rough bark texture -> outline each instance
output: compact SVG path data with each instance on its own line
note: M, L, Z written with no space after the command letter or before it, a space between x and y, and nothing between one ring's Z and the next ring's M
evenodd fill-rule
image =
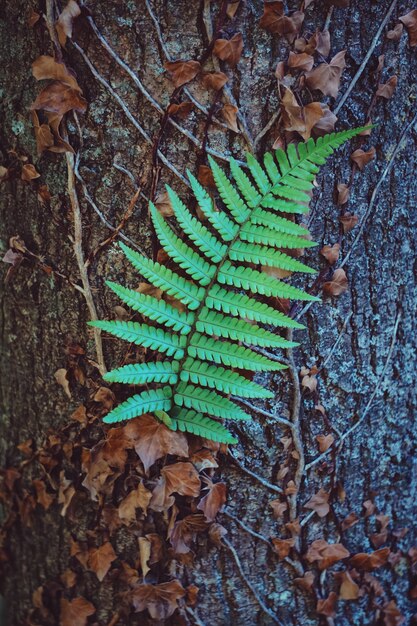
M300 408L301 436L307 465L318 456L316 435L331 432L314 405L319 399L335 432L345 432L366 414L359 427L346 438L342 448L305 472L297 503L301 519L308 513L302 504L332 480L345 489L345 498L334 500L334 513L322 520L314 515L303 528L300 545L304 551L314 539L341 540L351 553L373 550L368 537L377 529L375 518L363 519L341 537L339 521L353 510L360 516L363 502L373 498L380 512L391 517L389 529L410 528L404 539L389 538L386 544L405 553L414 545L417 490L415 408L415 293L417 136L414 125L403 134L415 113L417 60L405 34L397 44L386 40L383 32L374 47L373 39L392 1L352 0L350 9L335 8L330 23L332 54L347 48L347 64L338 98L345 93L371 45L373 54L339 113L338 129L363 124L375 87L375 71L379 54L386 54L383 81L397 73L398 85L392 100L379 99L372 119L379 124L366 145L375 146L376 158L354 178L348 209L359 216L359 225L344 238L341 257L350 254L345 266L350 288L342 296L311 306L302 318L308 330L296 332L301 345L294 353L295 368L324 365L315 399L303 391ZM95 360L94 343L85 326L89 317L84 298L69 283L42 272L38 263L27 260L2 292L1 327L1 389L0 465L12 468L21 458L15 447L29 437L40 443L48 430L64 428L84 391L77 387L70 405L53 372L66 366L71 341L83 344L89 357ZM11 163L10 149L31 157L51 194L51 201L41 205L33 186L16 178L3 184L0 202L3 252L11 236L20 235L28 248L77 283L79 279L70 238L73 228L64 155L46 153L38 159L28 108L40 89L29 69L34 58L51 52L50 38L44 26L27 27L28 2L7 0L0 8L2 155L4 165ZM284 626L321 624L313 597L293 585L294 571L290 564L278 561L270 546L223 513L218 519L228 530L227 539L238 555L241 571L229 547L219 548L199 539L193 566L180 566L175 574L185 583L200 587L197 611L201 621L189 615L190 623L249 626L274 624L274 618L259 607L259 597ZM63 56L74 70L89 104L87 114L81 115L82 145L72 117L68 124L70 140L80 156L80 173L99 210L113 226L118 224L136 189L129 176L114 167L114 162L129 170L137 181L150 180L152 150L109 93L96 79L70 41ZM10 626L25 623L35 588L56 578L67 568L71 528L54 504L46 514L37 509L32 528L16 522L9 534L7 573L2 587ZM279 100L274 73L276 63L287 58L287 43L257 26L263 3L259 0L243 0L228 32L242 32L246 46L237 70L230 73L230 86L254 138L277 110ZM149 92L164 108L174 87L163 70L164 54L144 0L128 1L86 2L102 34L139 77ZM205 24L211 12L214 21L220 5L182 0L151 1L171 58L199 58L208 41ZM218 475L228 484L227 511L263 538L287 536L268 505L277 495L224 456ZM280 439L289 433L271 419L255 414L253 422L235 429L240 442L232 451L243 466L278 486L277 473L286 455ZM160 116L105 50L83 17L78 19L74 39L87 51L92 63L124 101L152 139L159 132ZM319 177L310 218L313 239L323 244L334 243L339 235L339 208L335 203L337 182L349 182L351 145L339 151ZM100 317L111 318L116 301L104 285L104 279L135 281L115 246L95 257L88 272ZM407 597L410 583L405 555L397 563L376 573L386 593L376 601L381 605L394 599L409 624L416 607ZM106 625L117 610L117 581L108 576L101 585L87 572L75 589L99 608L93 621ZM193 170L202 153L184 136L168 124L160 148L178 171ZM339 602L336 623L341 626L378 623L377 605L367 595L356 602ZM110 233L77 185L82 211L85 257ZM269 383L278 395L265 409L278 415L290 415L294 408L294 385L290 375L272 377ZM145 200L139 201L124 231L148 255L152 250ZM248 147L241 136L213 125L207 145L240 158ZM329 10L318 0L307 9L304 33L323 27ZM197 137L202 138L206 118L198 112L183 124ZM117 364L119 343L104 338L105 359L109 368ZM398 17L414 8L408 0L399 0L387 25L393 29ZM168 181L185 196L187 189L163 165L159 187ZM270 148L275 138L274 127L256 145L258 155ZM319 268L324 264L316 248L308 254L308 262ZM91 511L86 504L84 520L78 520L78 531L91 525ZM192 85L190 89L209 106L212 95ZM371 197L391 159L395 159L372 204ZM118 548L126 556L133 547L120 536ZM145 624L143 614L116 623ZM328 596L328 580L323 575L318 593ZM41 12L46 9L32 1L31 6ZM299 9L295 2L288 2L289 9Z

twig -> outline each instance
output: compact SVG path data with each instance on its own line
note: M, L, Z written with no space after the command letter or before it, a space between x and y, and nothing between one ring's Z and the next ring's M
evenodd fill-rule
M229 449L229 455L240 469L248 475L257 480L261 484L272 491L282 494L283 490L279 487L269 482L251 470L247 468L234 456Z
M263 408L258 407L239 397L232 397L233 399L239 402L254 412L259 414L275 422L282 424L286 427L292 430L294 427L292 423L288 420L284 418L275 415L262 409Z
M389 160L373 191L369 205L364 215L361 219L360 227L352 243L348 252L340 263L339 267L343 267L347 262L354 248L361 236L365 227L366 222L373 209L377 199L380 187L386 178L394 163L395 158L400 150L401 149L401 145L405 137L417 121L417 111L411 121L404 128L394 150L390 156Z
M56 58L58 62L62 62L62 52L55 25L54 0L46 0L46 23L49 33L50 38L53 45Z
M323 27L323 31L324 31L328 30L330 25L334 9L334 6L331 6L328 11L325 22Z
M401 313L399 312L396 317L393 330L391 342L382 372L378 378L375 388L365 407L362 415L359 420L346 431L342 435L333 445L333 446L309 463L305 465L305 471L307 471L322 461L332 450L336 445L340 449L345 439L357 429L365 420L374 400L374 399L380 390L382 382L386 372L392 356L396 342L398 330L401 318Z
M351 310L344 321L342 328L334 344L326 358L316 374L317 375L324 369L336 350L341 340L348 323L352 317L353 313Z
M90 285L82 247L82 226L81 211L75 186L74 157L72 153L66 152L68 180L67 187L72 209L74 222L74 236L73 243L74 251L79 270L84 292L84 297L86 301L91 320L97 320L98 316L92 294ZM97 361L101 375L106 373L100 329L94 327L93 332L95 342L97 357Z
M336 107L335 108L333 113L337 115L349 96L363 72L377 44L379 39L382 32L389 20L398 0L393 0L383 20L380 25L362 62L360 66L355 75L351 81L347 90L343 95Z
M223 536L222 541L223 543L228 549L231 553L234 559L239 572L244 582L251 592L259 605L264 612L272 619L272 621L280 626L284 626L278 618L266 605L260 596L255 588L249 580L245 574L239 557L236 550L230 542Z
M272 549L272 545L270 541L265 537L252 529L248 526L241 520L226 509L221 513L234 521L244 530L249 534L265 543Z
M195 610L188 606L185 606L185 611L191 616L194 621L194 625L197 626L205 626L204 622L201 621Z
M270 129L278 119L281 114L281 110L277 110L272 116L268 122L255 138L254 141L254 146L256 146L260 140Z

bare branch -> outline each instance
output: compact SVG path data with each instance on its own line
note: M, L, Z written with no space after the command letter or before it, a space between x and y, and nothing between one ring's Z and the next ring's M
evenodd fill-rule
M256 480L261 484L272 491L282 494L283 490L279 487L271 483L243 465L232 453L230 450L228 452L230 456L236 464L242 471Z

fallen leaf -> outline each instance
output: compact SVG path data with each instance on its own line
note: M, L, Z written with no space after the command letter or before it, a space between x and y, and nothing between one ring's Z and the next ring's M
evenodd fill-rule
M66 517L65 516L75 494L75 488L73 483L65 477L63 469L60 473L60 481L58 495L58 503L63 505L61 512L61 516Z
M194 104L191 102L182 102L178 104L172 102L169 106L168 111L171 116L176 115L182 118L186 118L190 114L194 107Z
M87 564L89 569L95 573L99 581L103 581L111 566L111 564L117 557L110 542L106 542L98 548L90 548Z
M331 246L327 245L323 246L324 247L320 250L320 254L325 257L328 262L330 265L334 265L337 261L339 257L340 251L340 245L341 244L337 243Z
M403 32L403 27L404 29L403 23L398 23L394 28L394 29L388 31L386 35L387 39L388 39L395 42L400 40L401 37Z
M400 17L399 20L406 26L408 33L409 39L409 43L410 47L417 46L417 9L414 9L405 15Z
M349 232L357 225L358 221L358 216L348 212L343 215L339 217L339 221L340 221L342 225L343 231L345 234Z
M306 556L307 561L312 563L314 562L318 562L318 566L321 571L331 566L337 562L350 556L349 551L340 543L330 544L326 541L322 539L313 541L308 550Z
M203 514L194 514L187 516L181 520L175 522L169 534L170 541L174 550L178 554L185 554L191 551L190 547L195 538L197 533L206 531L209 524Z
M218 547L222 547L221 539L228 533L227 529L222 526L223 525L216 523L212 523L209 528L209 536L212 543Z
M118 507L118 514L123 523L127 525L136 521L136 509L141 509L146 514L149 503L152 497L152 492L146 489L142 481L136 489L132 490L120 503Z
M39 20L41 16L41 15L33 10L33 8L30 9L31 12L27 20L27 23L29 28L33 28L34 26Z
M208 89L212 89L216 91L220 90L228 81L228 77L222 72L213 72L211 73L205 73L202 78L204 86Z
M273 538L271 539L275 552L278 554L279 560L282 560L288 556L291 550L295 543L295 538L285 539Z
M324 517L329 513L330 509L329 502L328 504L330 494L326 492L321 488L318 493L311 497L309 501L303 507L315 511L320 518Z
M170 430L166 426L149 415L144 416L129 421L124 428L127 438L132 441L136 452L143 464L146 472L159 459L168 454L176 455L182 457L188 457L188 447L187 440L184 434Z
M72 570L70 569L66 569L63 574L60 575L60 579L61 581L64 585L66 589L70 589L70 588L74 587L77 581L77 577L76 573Z
M201 484L198 473L192 464L188 462L179 462L174 464L165 466L161 471L161 474L164 478L166 482L166 488L169 495L175 492L180 495L196 497L200 494Z
M224 104L221 110L221 113L224 119L227 126L233 131L237 133L240 132L238 127L237 122L238 107L231 104Z
M276 519L282 518L285 512L288 508L288 504L278 499L272 500L269 504L273 510L273 514Z
M363 149L358 149L353 152L350 157L351 159L359 168L362 171L369 162L375 158L376 152L374 146L365 152Z
M400 611L397 606L395 601L391 599L391 601L384 605L383 610L384 626L399 626L405 622L405 618Z
M322 63L312 70L306 73L306 83L309 88L313 90L319 90L325 95L336 97L339 90L341 76L346 64L345 59L346 50L343 50L335 55L331 60L330 63Z
M193 454L190 460L199 472L205 469L214 469L218 467L218 463L210 451L205 449L203 449Z
M139 585L131 592L132 603L137 613L147 609L151 617L156 620L166 620L173 614L178 607L177 601L181 598L185 596L186 592L178 580L163 583L156 585L145 584Z
M293 480L290 480L287 484L285 489L284 492L286 496L288 496L296 494L298 490Z
M226 501L226 484L221 482L217 483L211 483L209 486L209 491L199 502L196 509L203 511L205 518L209 521L214 521L217 514Z
M60 626L85 626L87 623L87 618L96 612L94 605L82 597L77 597L71 600L61 598L60 603Z
M40 177L40 175L33 164L26 164L22 166L21 177L21 179L25 181L30 181L32 180Z
M205 165L200 165L198 171L198 179L201 184L205 187L215 190L216 186L211 168Z
M238 9L240 4L240 0L230 0L232 1L228 3L226 13L229 18L232 19L235 15Z
M340 268L335 270L331 281L325 282L323 285L323 291L326 296L338 296L347 291L348 287L348 282L346 274L343 269Z
M303 577L294 578L294 582L297 586L306 591L311 591L313 587L314 581L314 575L312 571L306 571L303 576Z
M365 510L364 517L367 518L371 516L375 511L376 507L374 503L370 500L368 500L363 502L363 506Z
M318 53L323 57L328 57L330 53L330 48L331 44L330 39L330 34L329 30L321 31L317 29L310 39L308 41L304 51L310 54Z
M388 534L388 532L389 531L385 530L378 533L374 533L370 535L370 540L373 547L377 549L380 548L383 544L387 542Z
M302 377L301 384L304 388L309 389L310 392L314 392L317 388L318 381L315 375L311 375L308 373Z
M380 567L387 563L390 552L390 548L386 547L371 553L359 553L353 556L350 560L351 565L356 569L367 571L371 571Z
M147 573L151 570L148 564L151 554L151 542L145 537L139 537L138 539L139 547L140 561L143 580L145 580Z
M265 29L274 34L285 35L291 44L292 43L300 29L304 19L304 12L296 11L290 16L284 15L284 3L280 0L270 2L264 2L264 13L259 22L260 26Z
M335 124L338 120L337 116L332 112L328 106L320 103L322 111L322 116L314 126L313 131L315 135L320 135L329 133L334 131Z
M288 62L288 66L293 69L296 69L302 71L307 71L311 70L314 64L314 57L306 53L301 53L297 54L291 51L290 52Z
M87 103L78 91L59 81L54 81L39 93L35 101L31 106L31 110L37 110L41 109L63 115L71 110L75 110L79 112L84 112L87 107Z
M330 618L335 616L336 611L337 599L337 595L333 590L326 599L318 599L316 609L318 614L323 615Z
M56 61L53 57L46 55L40 55L32 64L32 72L34 77L38 80L52 80L59 81L67 85L73 89L81 92L81 90L74 75L64 63Z
M345 519L341 521L341 529L344 531L352 527L356 524L358 523L359 519L356 513L352 512L351 513L347 515Z
M379 84L378 88L376 92L376 96L382 97L386 99L390 99L393 95L398 83L398 77L395 75L388 79L388 81L384 84Z
M189 82L197 76L201 69L200 62L191 60L187 61L180 61L169 62L165 62L164 65L165 68L172 76L175 88L177 88Z
M316 436L316 440L318 441L319 445L319 449L320 453L324 453L325 452L331 447L334 442L334 437L331 433L327 435L320 435Z
M75 18L81 14L81 10L76 1L74 0L69 0L69 1L61 13L56 23L56 28L59 40L61 46L65 46L66 41L67 37L72 39L73 22Z
M60 368L54 373L54 377L57 383L63 387L64 391L70 400L72 398L69 383L67 376L68 371L64 368Z
M282 120L285 131L297 131L306 141L311 135L311 131L324 114L320 103L314 102L304 106L299 105L295 96L290 89L286 89L283 97L281 103Z
M32 483L35 489L36 493L36 501L46 510L48 509L54 500L54 497L46 491L46 487L45 483L41 480L33 480Z
M338 196L337 204L342 206L348 202L350 195L350 188L347 184L343 183L339 183L337 186Z
M241 33L237 33L230 39L217 39L214 45L213 52L217 57L226 62L232 67L235 67L240 59L243 48L243 38Z

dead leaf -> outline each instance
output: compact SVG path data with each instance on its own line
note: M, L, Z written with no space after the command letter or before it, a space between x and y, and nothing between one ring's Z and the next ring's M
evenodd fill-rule
M211 480L209 486L209 491L199 502L196 509L203 511L205 518L209 521L214 521L217 514L226 501L226 484L221 482L217 483L211 483Z
M357 224L359 219L357 215L352 214L348 212L345 213L345 214L339 217L339 221L340 221L342 225L343 231L345 234L351 231Z
M288 508L288 504L278 499L272 500L269 504L273 510L273 514L276 519L282 518L285 512Z
M344 531L352 527L356 524L358 523L359 519L355 512L350 512L352 513L348 514L344 520L342 520L341 525L342 530Z
M111 566L111 564L117 557L110 542L106 542L98 548L90 548L87 564L89 569L95 573L99 581L103 581Z
M54 138L50 128L48 124L40 124L38 116L36 111L32 111L32 119L34 126L36 142L37 142L37 151L39 156L42 152L48 149L54 145Z
M205 187L211 189L216 189L216 186L211 168L205 165L200 165L198 171L198 179L201 184Z
M36 80L50 80L59 81L77 91L82 92L73 73L63 62L56 61L53 57L46 55L40 55L32 64L32 73Z
M151 542L145 537L139 537L138 540L139 545L140 561L143 580L145 580L147 574L150 570L148 563L150 559L151 555Z
M342 206L348 202L350 195L350 188L347 184L343 183L339 183L337 186L338 196L337 203Z
M165 68L172 76L175 88L178 88L194 79L201 70L201 66L199 62L191 60L187 61L180 61L169 62L165 62L164 65Z
M144 415L142 417L130 420L124 428L126 436L133 443L136 452L143 464L146 472L159 459L168 454L176 455L182 457L188 457L189 454L187 440L184 434L170 430L166 426L149 415Z
M283 97L281 101L282 120L285 131L297 131L306 141L311 135L311 131L324 114L320 103L314 102L304 106L299 105L295 96L290 89L286 89Z
M331 246L327 245L323 246L324 247L320 250L320 254L325 257L328 262L330 265L334 265L337 261L339 257L340 251L340 245L341 244L337 243Z
M77 577L76 573L72 570L68 568L64 572L64 573L60 575L60 580L64 585L66 589L70 589L75 586L75 585L77 581Z
M390 548L386 547L371 553L359 553L353 556L350 560L351 565L356 569L367 571L371 571L380 567L387 563L390 552Z
M241 33L237 33L230 39L217 39L214 45L213 52L217 57L226 62L232 67L235 67L240 59L243 48L243 38Z
M306 83L309 88L313 90L319 90L325 95L337 97L339 89L341 76L346 64L345 61L346 50L343 50L335 55L331 60L330 63L322 63L312 70L306 73Z
M141 509L146 514L149 503L152 497L152 492L147 489L141 481L136 489L132 490L120 503L118 507L118 513L120 518L124 524L128 525L136 521L136 509Z
M196 468L198 472L207 469L214 469L218 467L218 463L210 451L205 449L201 449L192 455L190 460Z
M288 62L288 66L293 69L296 69L302 71L307 71L311 70L314 64L314 58L309 54L305 53L301 53L297 54L291 51L290 52Z
M196 497L200 494L201 484L198 473L192 464L188 462L179 462L174 464L165 466L161 471L161 475L165 479L167 492L169 496L174 492L180 495Z
M26 164L22 166L21 177L21 179L25 181L30 181L32 180L40 177L40 175L33 164Z
M337 595L333 590L326 599L318 599L316 609L318 614L323 615L330 618L335 616L336 612L337 599Z
M303 576L304 577L294 578L294 582L297 586L306 591L311 591L313 587L314 581L314 575L312 571L306 571Z
M190 552L192 543L195 539L197 533L206 531L209 524L203 514L193 514L187 516L181 520L176 521L169 533L169 539L176 554L185 554Z
M178 607L177 601L181 598L185 596L186 592L178 580L174 580L169 582L163 583L157 585L143 584L138 586L133 590L131 595L132 599L132 603L137 613L147 609L151 617L156 620L166 620L173 614Z
M376 96L382 97L386 99L390 99L393 95L398 83L398 77L395 75L388 79L388 81L384 84L379 84L378 88L376 92Z
M271 539L275 552L278 554L279 560L282 560L288 556L292 548L295 544L295 538L285 539L273 538Z
M353 580L349 571L344 572L340 573L340 579L341 584L339 592L339 595L342 600L354 600L358 599L360 593L360 589L358 585Z
M320 518L324 517L329 513L330 509L329 502L328 504L330 494L326 492L321 488L318 493L311 497L309 501L303 507L315 511Z
M407 29L409 38L409 43L410 47L417 46L417 9L414 9L405 15L400 17L399 20L404 24Z
M320 31L317 29L316 31L308 41L304 51L312 55L316 52L317 53L326 58L329 56L331 44L330 39L330 34L329 30Z
M368 500L363 502L363 506L365 510L364 517L367 518L371 516L375 511L376 507L374 503L370 500Z
M224 104L221 110L221 113L224 119L227 126L234 132L239 133L239 128L237 124L238 107L231 104Z
M374 146L365 152L363 149L358 149L353 152L350 157L351 159L359 168L362 171L369 162L375 158L376 152Z
M27 23L29 28L33 28L34 26L39 20L41 16L41 15L33 10L33 8L31 8L30 11L31 11L29 16L27 20Z
M273 34L285 35L290 43L292 43L300 29L304 19L304 12L296 11L290 16L284 15L284 3L280 0L269 2L264 2L264 13L259 22L260 26Z
M317 388L318 381L315 375L310 375L310 370L308 370L308 373L304 374L301 381L301 384L304 388L309 389L310 392L314 392Z
M171 116L176 115L184 119L188 117L195 105L191 102L182 102L178 104L172 102L169 106L168 111Z
M387 542L388 534L388 532L389 531L385 530L378 533L374 533L370 535L370 540L373 547L377 549L380 548L383 544Z
M298 490L293 480L290 480L287 484L285 489L284 492L286 496L288 496L296 494Z
M323 285L323 291L326 296L338 296L347 291L348 287L348 282L346 274L343 269L340 268L335 270L331 281L325 282Z
M320 103L322 111L322 116L314 126L313 131L315 135L321 135L329 133L334 131L335 124L338 120L337 116L333 113L327 105Z
M216 91L220 90L228 81L228 77L222 72L212 72L203 74L203 78L202 78L204 86L208 89L212 89Z
M61 512L61 516L65 517L65 516L75 494L75 488L73 483L65 477L63 469L60 473L60 480L58 496L58 503L63 505Z
M60 603L60 626L85 626L87 623L87 618L96 612L94 605L82 597L77 597L71 600L61 598Z
M325 452L333 445L334 441L334 437L331 433L327 435L320 435L316 436L316 440L318 441L319 445L319 449L320 453L324 453Z
M70 400L72 398L69 383L67 376L68 371L63 368L59 368L54 374L55 379L57 383L63 387L64 391Z
M71 110L75 110L79 112L85 112L87 105L86 100L82 97L78 91L59 81L54 81L39 93L35 101L31 106L31 110L37 110L41 109L47 111L63 115Z
M331 566L337 562L350 556L349 551L340 543L330 544L326 541L322 539L313 541L308 550L306 556L307 561L312 563L314 562L318 562L318 566L321 571Z
M400 40L401 37L403 32L403 27L404 29L403 23L398 23L394 28L394 29L388 31L386 35L387 39L388 39L395 42Z
M59 16L58 20L55 25L61 46L65 46L66 41L67 37L72 39L73 21L82 13L80 8L75 0L69 0L69 1Z
M46 491L46 487L45 483L41 480L33 480L32 485L33 483L36 493L36 499L39 504L46 510L48 509L54 500L54 497Z
M405 618L399 610L394 600L392 600L383 606L384 626L399 626L405 622Z

